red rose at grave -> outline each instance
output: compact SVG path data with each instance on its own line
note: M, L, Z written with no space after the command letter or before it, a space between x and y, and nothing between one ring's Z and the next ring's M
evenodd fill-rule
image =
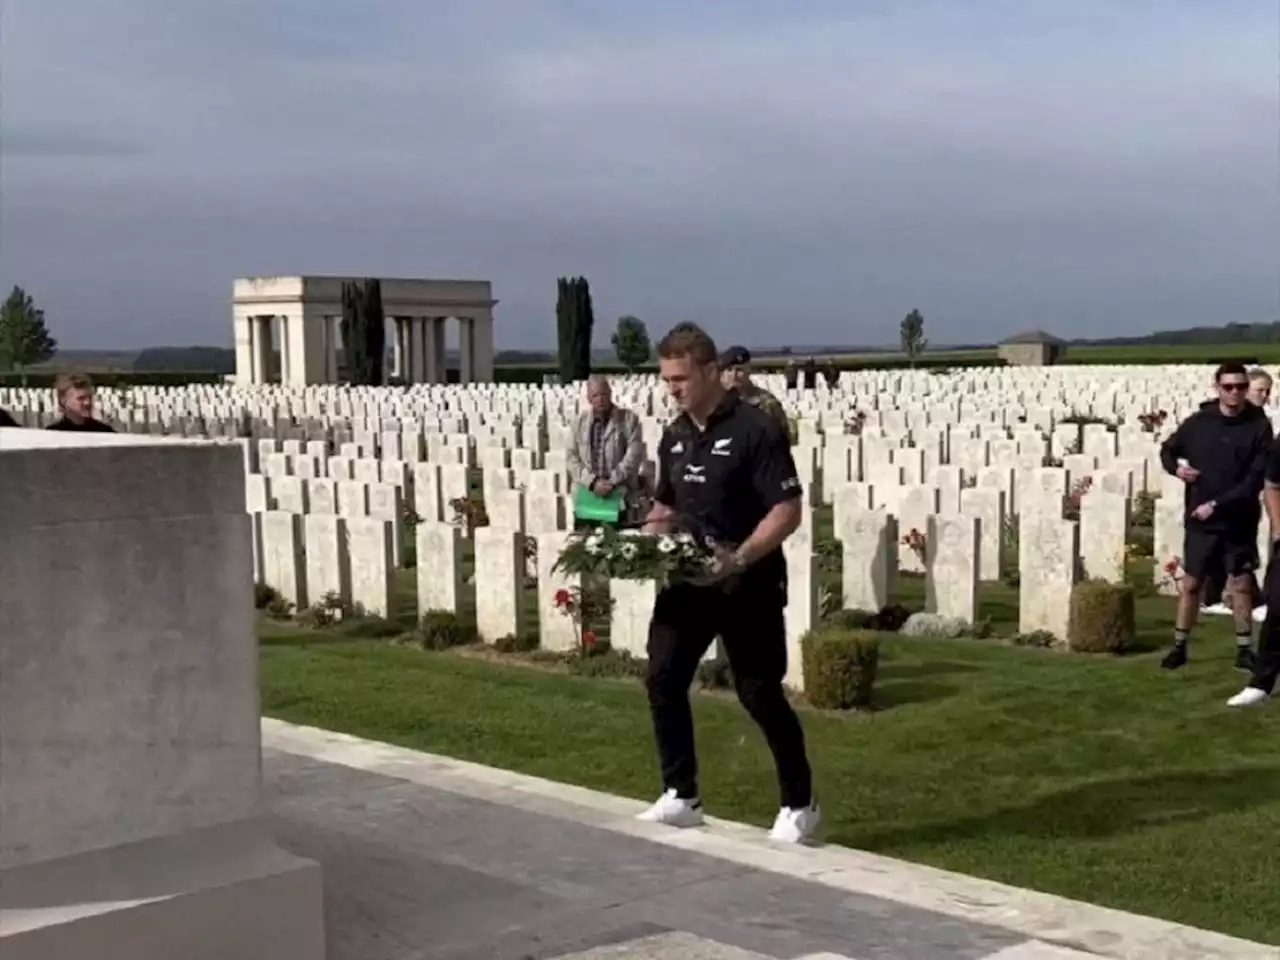
M1179 561L1177 558L1173 558L1164 563L1164 571L1169 574L1176 573L1179 567Z
M571 599L569 591L565 589L558 589L554 595L553 602L556 607L562 607L567 605Z
M595 647L597 640L596 634L592 631L585 631L582 635L582 642L585 649L592 649Z

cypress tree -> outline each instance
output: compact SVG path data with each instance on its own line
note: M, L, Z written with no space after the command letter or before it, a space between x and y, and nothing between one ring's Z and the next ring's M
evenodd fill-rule
M560 379L562 383L573 382L573 324L570 280L564 276L557 280L556 318L557 322L557 355Z
M583 277L577 277L575 283L574 337L573 350L575 380L584 380L591 374L591 351L594 320L593 306L588 281Z
M359 384L363 382L361 378L366 365L365 354L367 339L362 326L363 312L360 308L361 292L357 284L350 282L344 282L341 289L341 300L342 312L340 326L345 364L348 381L353 384Z
M386 329L380 283L375 277L365 280L363 295L363 333L365 341L366 385L381 386L385 381L386 359Z

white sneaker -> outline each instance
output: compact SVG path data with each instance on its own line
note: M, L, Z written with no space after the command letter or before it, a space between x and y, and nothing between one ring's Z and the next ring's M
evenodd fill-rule
M1232 609L1222 602L1211 605L1205 606L1201 608L1201 613L1208 615L1229 615L1233 613Z
M802 844L811 840L821 819L820 811L816 803L804 808L794 808L782 807L770 832L769 839L778 842L796 844Z
M694 827L702 825L704 820L701 799L687 799L678 797L674 789L667 791L649 808L637 816L639 820L680 828Z
M1254 608L1252 611L1252 619L1256 622L1261 623L1265 621L1266 619L1268 609L1266 605L1262 605Z
M1263 690L1252 686L1246 688L1227 701L1228 707L1248 707L1260 705L1269 699L1269 694Z

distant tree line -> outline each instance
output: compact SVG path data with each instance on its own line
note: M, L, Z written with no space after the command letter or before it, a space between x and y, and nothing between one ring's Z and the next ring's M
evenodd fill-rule
M235 353L232 349L206 346L156 347L143 349L134 361L132 369L136 372L159 372L204 371L220 374L231 374L235 372Z
M1222 345L1234 343L1267 343L1280 342L1280 321L1263 323L1230 323L1223 326L1201 326L1178 330L1166 330L1140 336L1077 340L1070 342L1081 345L1114 346L1164 345Z

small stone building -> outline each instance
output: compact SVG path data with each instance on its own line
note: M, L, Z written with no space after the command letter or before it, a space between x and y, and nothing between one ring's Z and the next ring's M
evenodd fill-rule
M1038 366L1051 365L1061 362L1065 355L1067 345L1065 341L1039 330L1035 330L1014 335L1001 342L998 346L998 357L1008 365L1027 366Z

